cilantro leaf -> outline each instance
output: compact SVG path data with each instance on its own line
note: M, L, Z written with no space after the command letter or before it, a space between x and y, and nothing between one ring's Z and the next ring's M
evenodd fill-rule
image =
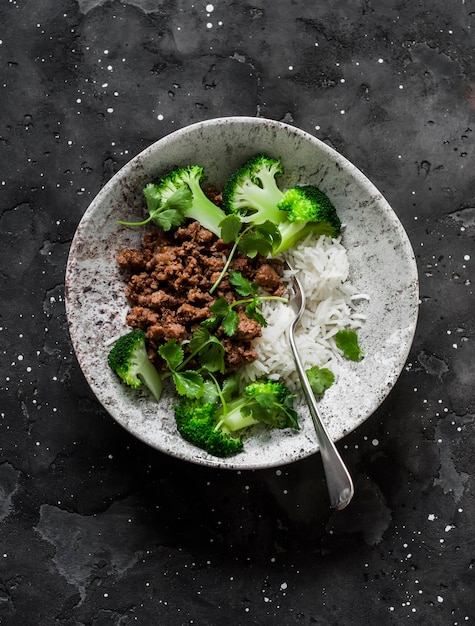
M183 361L184 356L184 352L182 347L175 339L171 339L157 349L160 355L166 362L170 370L172 371L176 370Z
M190 352L185 360L183 347L174 339L170 340L158 348L159 353L167 364L178 394L193 398L199 398L205 393L204 380L200 372L192 370L183 370L187 363L197 356L201 368L210 372L220 371L225 374L225 365L224 361L225 349L220 340L204 328L199 328L194 334L189 343Z
M203 394L201 397L203 403L207 403L214 404L219 401L219 390L217 384L215 383L215 379L205 379L203 386Z
M258 307L259 307L261 303L259 299L255 298L254 297L253 301L248 304L245 308L246 315L251 319L253 319L259 323L263 327L267 327L267 322L263 315L261 311Z
M219 316L215 315L207 318L201 321L200 324L203 327L209 330L214 330L219 326L221 322L221 318Z
M258 253L265 256L271 253L273 247L266 237L256 231L250 231L242 236L238 244L239 251L254 259Z
M194 371L177 372L172 372L172 377L178 394L186 396L190 398L198 398L202 396L204 391L204 382L203 378L199 372Z
M196 354L205 346L209 339L212 336L208 330L204 328L199 328L194 332L192 337L189 343L189 346L191 353Z
M163 205L158 207L150 213L151 218L155 223L166 231L183 223L186 212L192 205L192 194L190 190L187 186L182 186L177 189Z
M258 421L275 428L284 428L289 427L299 429L298 417L298 413L293 407L293 400L295 396L291 395L282 402L277 401L274 394L263 392L253 396L253 401L241 409L242 413L246 415L251 414Z
M191 191L187 186L183 186L177 189L164 204L161 204L161 196L156 185L149 183L143 190L149 213L149 218L138 222L118 221L119 224L130 226L141 226L153 221L167 232L173 227L182 224L185 219L187 210L191 207L193 199Z
M230 401L238 395L240 390L240 377L236 374L228 375L220 384L211 372L209 378L204 381L202 401L205 403L209 403L214 404L218 402L224 406L228 401Z
M223 382L221 386L221 393L222 397L225 401L229 401L235 395L239 392L240 385L239 376L235 374L234 375L228 376Z
M336 333L335 337L336 345L343 353L346 358L353 361L358 361L363 360L364 354L359 347L357 333L353 330L342 329Z
M167 231L174 227L181 225L183 222L184 217L181 211L174 209L168 209L159 212L152 218L156 225L160 227L165 231Z
M314 366L306 370L306 372L310 385L315 396L320 396L334 383L335 377L332 371L327 368L316 366Z
M273 221L268 220L255 226L256 231L263 237L265 238L272 247L272 249L277 248L280 244L282 240L281 232L277 225Z
M221 324L226 335L231 336L235 334L237 330L239 321L239 317L236 311L230 308L227 313L222 320Z
M236 240L241 229L242 223L240 219L235 215L229 215L221 221L219 225L221 228L221 239L226 243L230 243Z
M235 289L237 293L243 296L253 295L257 294L258 286L256 282L251 283L250 281L243 276L241 272L235 271L230 271L229 276L229 280Z
M257 296L258 288L257 283L253 282L252 283L239 272L235 271L231 271L229 280L236 290L243 298L229 303L225 297L220 297L210 306L210 310L214 315L200 323L207 329L215 329L220 325L228 336L234 335L238 328L239 320L238 314L234 311L234 307L243 306L247 317L256 321L263 327L267 327L267 322L260 308L263 300L279 300L285 302L289 301L285 298L277 296Z
M272 252L281 242L281 234L277 226L272 222L268 220L261 224L253 225L252 229L243 232L240 240L238 243L238 249L252 259L259 253L266 256Z
M230 306L228 302L225 297L219 297L209 308L211 312L216 314L217 315L225 315L228 311Z
M193 355L196 354L202 368L210 372L219 371L224 374L226 370L224 360L225 348L219 339L213 335L205 328L201 327L195 331L189 345Z
M161 196L158 186L152 183L148 183L143 190L144 195L146 200L147 208L150 214L151 214L158 209L161 203Z
M237 312L232 308L235 303L229 304L225 297L221 297L213 303L210 307L211 312L215 314L213 317L207 319L212 319L212 323L208 324L205 324L205 327L221 325L226 335L231 336L236 332L239 320Z

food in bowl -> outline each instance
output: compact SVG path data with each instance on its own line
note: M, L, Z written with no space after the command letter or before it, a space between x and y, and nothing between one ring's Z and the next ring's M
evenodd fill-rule
M306 346L326 345L324 352L313 351L307 371L314 392L319 396L334 382L334 374L326 365L336 358L362 359L356 332L363 318L356 313L355 302L359 297L347 282L348 265L341 239L341 221L329 197L310 182L282 190L276 181L284 171L281 159L260 154L254 156L230 175L221 192L203 188L204 171L200 165L191 165L168 172L156 183L149 182L143 190L149 215L141 221L118 221L126 227L156 226L144 234L141 247L121 249L116 260L127 276L126 295L131 306L125 321L133 330L116 341L109 354L109 364L127 385L137 388L143 380L158 400L161 381L171 380L178 395L174 409L177 430L185 440L219 458L235 454L243 450L242 430L258 423L276 429L299 429L298 414L293 405L298 392L295 377L282 368L282 356L286 355L285 323L289 321L285 291L284 262L286 255L319 286L310 290L310 316L303 326ZM157 371L152 375L143 360L145 348ZM323 317L326 328L324 334L310 327ZM267 327L270 334L260 342ZM321 264L325 255L329 265ZM270 325L265 315L273 316Z

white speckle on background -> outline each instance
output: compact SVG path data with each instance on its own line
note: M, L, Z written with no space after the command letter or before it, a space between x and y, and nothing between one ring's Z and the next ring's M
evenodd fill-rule
M211 4L207 4L206 6L206 10L209 14L210 13L214 10L214 6Z

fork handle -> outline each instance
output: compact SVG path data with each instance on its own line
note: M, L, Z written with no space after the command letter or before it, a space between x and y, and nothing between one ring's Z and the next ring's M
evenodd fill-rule
M292 331L289 336L292 351L297 371L315 429L317 435L330 498L331 507L340 510L344 508L348 505L354 494L354 488L352 479L337 449L329 435L318 411L317 404L302 362L299 355Z

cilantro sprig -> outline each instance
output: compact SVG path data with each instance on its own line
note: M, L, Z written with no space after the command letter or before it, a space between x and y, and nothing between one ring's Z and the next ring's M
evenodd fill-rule
M247 317L256 321L263 327L267 326L267 322L263 315L260 307L263 301L272 300L288 303L288 299L278 296L260 296L258 293L258 285L255 281L251 282L238 271L231 270L229 273L229 280L239 295L244 297L237 300L230 302L224 297L220 297L209 307L212 315L205 320L200 324L207 329L216 331L221 326L224 332L228 337L232 336L237 332L239 321L239 316L235 308L243 306Z
M277 225L269 221L260 224L248 226L242 230L243 223L237 215L229 215L220 223L221 233L221 239L226 243L234 242L227 259L226 263L217 279L208 292L212 295L223 279L227 272L234 256L237 251L241 252L250 258L254 258L259 254L266 256L271 253L273 249L279 245L281 241L281 235Z
M156 185L149 183L143 190L146 200L147 208L149 212L149 217L142 221L136 222L123 221L119 220L118 224L129 226L142 226L152 221L158 226L163 228L164 231L169 231L170 229L181 225L185 219L186 211L191 207L193 200L191 191L188 186L184 185L180 187L162 204L162 199Z
M225 349L221 341L202 326L195 331L189 343L189 353L185 357L185 351L182 345L175 339L171 339L158 348L158 352L167 364L169 370L162 378L172 377L176 390L179 395L191 398L199 398L206 392L205 380L202 374L203 371L210 373L217 372L224 374L226 370L224 360ZM196 358L199 364L198 369L185 369L189 362Z

